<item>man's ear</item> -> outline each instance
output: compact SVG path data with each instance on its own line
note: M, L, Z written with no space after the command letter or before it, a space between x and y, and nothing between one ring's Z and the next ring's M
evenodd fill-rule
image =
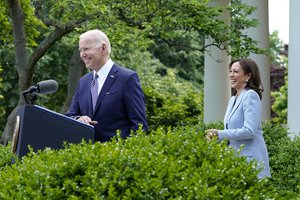
M107 49L107 47L105 43L103 43L101 47L103 51L106 49Z

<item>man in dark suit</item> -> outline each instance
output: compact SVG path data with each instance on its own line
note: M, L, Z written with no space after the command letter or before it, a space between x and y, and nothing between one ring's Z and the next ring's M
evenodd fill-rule
M117 130L121 131L121 135L124 139L129 136L131 132L137 130L141 124L144 131L148 129L146 117L144 94L141 88L138 76L134 71L119 66L112 61L110 57L111 47L108 37L101 30L91 30L80 35L79 42L79 46L80 56L86 67L92 71L83 76L79 81L69 109L66 115L82 122L94 125L95 131L95 141L106 142L116 135ZM93 104L93 93L96 97Z

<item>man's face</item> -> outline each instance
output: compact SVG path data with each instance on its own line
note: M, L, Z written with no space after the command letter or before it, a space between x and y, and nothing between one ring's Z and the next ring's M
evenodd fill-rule
M82 60L85 64L88 69L94 70L98 71L102 66L104 61L103 60L103 51L101 47L102 46L97 46L95 40L91 39L93 38L86 37L85 38L81 38L79 42L79 46L80 56Z

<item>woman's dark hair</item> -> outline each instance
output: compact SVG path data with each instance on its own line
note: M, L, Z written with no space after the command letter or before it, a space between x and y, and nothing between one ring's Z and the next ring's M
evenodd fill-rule
M244 58L242 59L240 59L232 60L229 65L229 69L231 69L232 65L236 62L239 62L245 74L246 74L250 75L250 79L247 82L245 88L248 89L252 89L257 92L257 93L260 97L261 100L262 96L263 88L260 76L259 69L257 65L252 59ZM237 91L234 89L232 89L232 95L236 95Z

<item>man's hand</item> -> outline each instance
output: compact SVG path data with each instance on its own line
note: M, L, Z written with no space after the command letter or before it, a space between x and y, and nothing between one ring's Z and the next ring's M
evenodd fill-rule
M93 126L94 126L99 123L96 121L90 121L89 124Z
M81 116L75 119L81 122L95 126L98 122L96 121L92 121L90 117L86 116Z

